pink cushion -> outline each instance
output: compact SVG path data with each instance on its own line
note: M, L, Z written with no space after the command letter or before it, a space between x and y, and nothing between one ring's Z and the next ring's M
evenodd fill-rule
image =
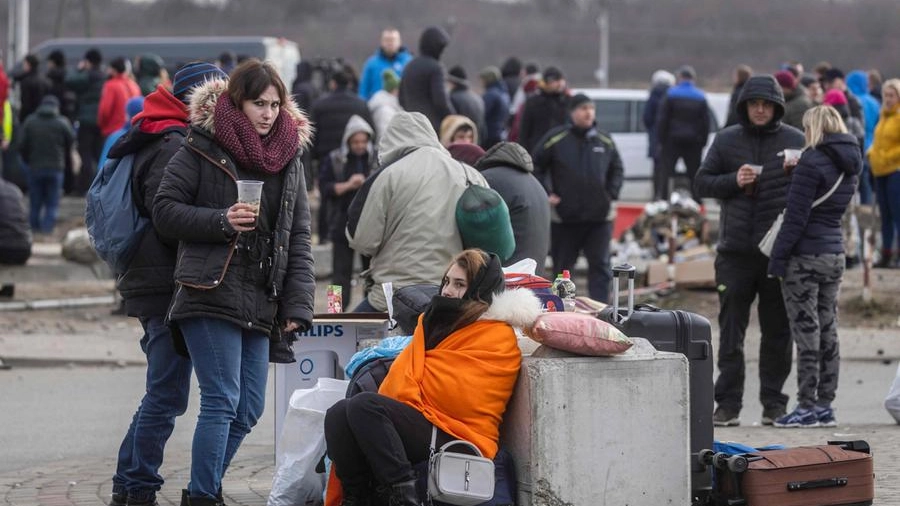
M612 325L593 316L572 312L548 312L541 315L537 318L533 326L531 335L537 341L548 346L573 353L591 356L606 356L618 354L627 350L633 345L633 341Z

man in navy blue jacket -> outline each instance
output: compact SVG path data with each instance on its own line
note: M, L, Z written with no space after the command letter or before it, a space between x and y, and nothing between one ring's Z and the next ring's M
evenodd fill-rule
M694 81L696 73L692 67L685 65L677 70L678 84L669 88L659 110L656 123L657 135L661 150L659 154L660 170L655 171L654 178L655 199L660 200L667 200L669 195L669 179L674 173L677 160L682 159L686 166L689 185L693 185L694 178L700 166L703 148L707 142L709 134L709 108L704 92L695 86Z

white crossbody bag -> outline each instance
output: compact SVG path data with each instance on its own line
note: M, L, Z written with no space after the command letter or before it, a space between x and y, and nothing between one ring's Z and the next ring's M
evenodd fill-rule
M785 210L781 211L772 225L758 245L759 250L768 257L770 257L777 237L783 224ZM836 190L843 180L844 174L842 171L835 184L828 192L818 199L813 202L811 209L815 208L826 201Z
M437 431L436 427L432 430L431 451L428 468L428 495L431 500L459 506L473 506L491 500L494 494L495 474L493 461L484 457L478 448L470 442L462 440L454 440L445 444L439 449L435 450ZM454 446L462 446L471 450L474 454L454 452L447 450Z

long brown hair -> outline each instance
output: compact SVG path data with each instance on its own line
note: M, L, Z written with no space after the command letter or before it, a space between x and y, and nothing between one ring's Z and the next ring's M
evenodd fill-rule
M480 270L486 266L488 258L486 254L479 249L469 249L463 251L455 256L444 273L445 278L452 266L457 265L465 271L467 284L467 291L471 288L476 276ZM464 299L462 311L453 326L453 330L464 327L478 320L489 308L489 303L479 299L476 293L475 299Z
M275 87L282 105L287 101L287 93L285 85L274 66L269 61L263 62L256 58L250 58L243 62L234 69L228 82L227 93L236 107L240 109L245 100L254 100L260 97L271 85Z

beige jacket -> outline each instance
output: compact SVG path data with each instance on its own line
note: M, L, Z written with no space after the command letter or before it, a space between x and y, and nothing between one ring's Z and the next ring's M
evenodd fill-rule
M455 221L456 204L466 185L466 179L481 186L489 186L478 171L455 160L439 142L429 120L421 113L400 112L392 119L380 140L378 152L381 170L367 180L350 207L347 234L351 247L358 252L371 257L370 269L364 273L374 284L366 294L370 303L379 310L386 311L387 307L381 284L392 281L394 290L410 285L439 283L453 256L462 250L462 243Z

